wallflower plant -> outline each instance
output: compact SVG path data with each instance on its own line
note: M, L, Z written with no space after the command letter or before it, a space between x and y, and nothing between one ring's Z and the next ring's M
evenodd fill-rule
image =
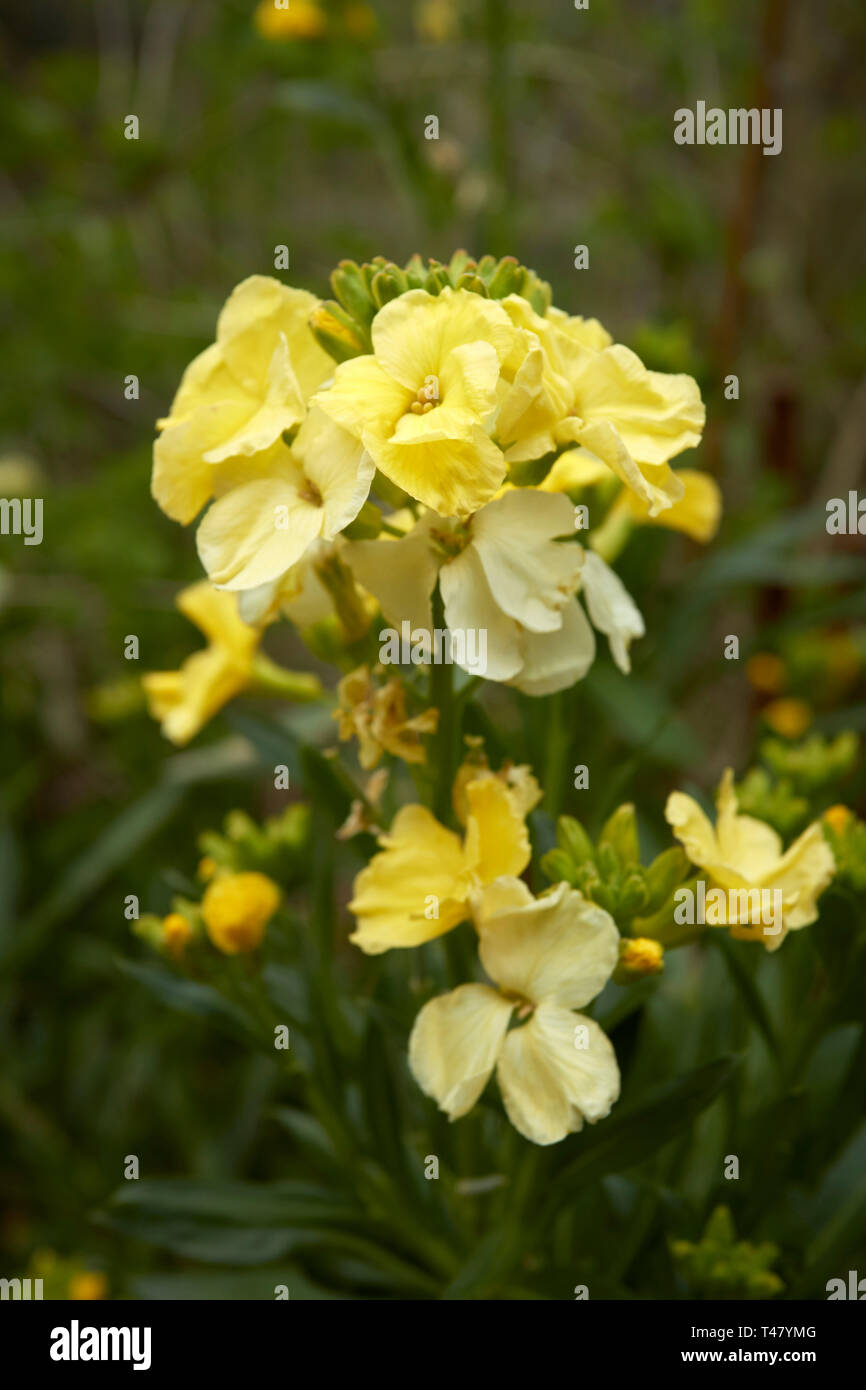
M720 949L774 1057L782 1050L753 978L764 957L752 944L797 951L787 936L815 924L839 863L862 890L854 865L862 828L844 807L814 804L814 782L795 805L753 768L737 791L730 769L722 778L714 826L695 795L672 787L667 806L617 805L617 787L605 789L606 819L591 835L580 791L554 826L563 795L561 701L599 665L625 683L647 628L640 589L631 594L613 566L642 527L666 527L704 545L717 533L722 495L710 476L675 461L700 443L705 408L691 376L653 371L597 321L553 306L549 286L515 260L458 254L449 261L340 263L328 302L260 275L241 282L218 316L215 341L189 365L154 446L153 499L173 520L192 526L207 578L177 599L210 643L177 671L145 676L148 705L170 740L185 744L237 696L267 693L288 703L266 740L276 793L289 792L291 810L260 825L243 812L203 837L199 881L148 913L137 929L176 980L139 973L273 1057L281 1027L294 1039L279 1062L292 1100L278 1113L299 1160L321 1175L316 1183L287 1182L285 1216L318 1279L339 1290L352 1259L381 1287L421 1296L519 1296L533 1276L490 1236L507 1198L493 1195L469 1210L467 1193L507 1189L514 1223L532 1213L558 1250L570 1250L582 1185L656 1155L724 1093L738 1066L732 1057L692 1069L638 1070L625 1026L646 1012L663 1031L668 957L718 938L703 922L677 929L675 895L704 879L725 889L779 888L785 929L769 939L747 908ZM379 634L407 623L411 633L484 631L486 663L389 666ZM696 1287L727 1288L721 1255L706 1266L693 1225L670 1248ZM755 1297L781 1288L764 1251L738 1245L735 1277ZM262 650L285 628L316 657L316 674L287 672ZM534 767L513 755L521 722L543 731ZM351 887L334 872L337 838L353 861ZM607 734L599 707L582 733L587 749ZM640 850L647 818L656 825L649 863ZM369 1229L379 1230L385 1262L369 1250ZM323 718L302 725L298 701Z

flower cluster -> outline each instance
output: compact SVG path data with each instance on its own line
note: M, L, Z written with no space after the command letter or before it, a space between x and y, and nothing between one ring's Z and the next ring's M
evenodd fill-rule
M688 376L650 371L595 320L571 316L551 304L549 287L511 258L473 260L459 252L447 266L414 258L404 269L380 259L362 267L343 261L332 278L336 299L323 304L307 292L257 274L237 285L219 315L215 341L188 366L155 445L152 491L162 510L184 525L197 520L198 553L220 603L197 587L182 600L182 608L210 636L211 647L179 673L153 675L146 686L152 709L175 742L187 741L224 702L246 687L263 628L282 613L307 629L337 616L348 643L361 637L377 607L394 626L432 633L434 596L440 600L449 631L485 633L484 670L465 652L454 659L470 672L538 696L565 688L585 676L595 657L594 628L607 636L615 663L628 672L630 643L645 631L638 608L608 563L632 525L658 521L707 540L719 519L718 491L705 474L673 471L670 460L699 442L705 414L696 383ZM307 698L315 689L301 681L289 698ZM597 526L584 524L585 502L590 497Z
M331 278L335 299L326 302L257 275L236 287L219 316L215 342L189 365L154 448L153 495L169 517L197 525L197 550L209 578L179 595L178 606L205 634L209 645L177 670L145 677L146 698L169 739L183 744L233 696L248 690L297 701L328 699L317 677L284 670L260 650L268 625L286 616L313 652L341 669L333 713L340 740L357 739L360 768L375 771L362 792L334 759L329 768L352 785L351 812L337 836L377 835L379 849L354 878L352 942L369 956L430 943L464 925L449 957L452 990L424 1002L412 1028L407 1057L416 1082L452 1120L467 1114L495 1072L508 1118L526 1139L545 1146L609 1114L621 1082L613 1046L586 1009L610 981L625 988L662 972L665 952L724 922L736 937L777 949L788 932L816 920L818 899L841 864L855 864L862 828L844 809L809 799L850 765L851 747L766 748L768 771L754 768L738 793L729 770L721 782L715 827L692 796L673 791L665 813L677 840L647 865L641 860L634 806L620 806L595 842L574 817L560 817L556 846L541 859L551 886L536 896L523 878L532 871L529 820L543 794L529 767L506 762L494 772L477 737L458 767L462 709L482 677L536 698L566 689L586 675L596 656L596 631L606 636L613 662L628 675L631 644L645 632L640 610L611 566L636 526L662 524L705 543L720 522L720 492L711 477L670 463L700 441L705 409L691 377L652 371L593 319L571 316L552 305L549 287L511 258L472 260L462 251L449 262L342 262ZM205 935L223 957L257 950L280 903L278 856L298 845L297 809L260 830L241 813L203 844L201 902L176 899L168 916L143 920L140 932L179 963ZM394 807L389 758L403 762L419 795ZM424 673L396 668L407 638ZM726 895L732 906L725 917L703 915L704 904ZM435 668L453 662L465 672L457 691ZM679 916L674 906L698 891L698 915Z

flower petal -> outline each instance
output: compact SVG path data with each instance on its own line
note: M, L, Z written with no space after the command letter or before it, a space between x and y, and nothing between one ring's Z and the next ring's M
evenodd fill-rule
M308 291L286 286L273 277L253 275L236 286L220 313L217 329L217 343L226 364L239 383L250 393L261 396L276 347L284 336L292 367L305 400L333 370L333 362L319 345L309 327L309 317L320 302Z
M499 1058L497 1076L508 1118L523 1136L538 1145L549 1145L582 1128L585 1120L592 1123L607 1115L619 1094L620 1078L614 1048L594 1020L546 1002L536 1009L528 1023L507 1033Z
M389 832L379 838L383 848L357 876L350 908L358 920L356 929L350 939L368 954L377 954L394 947L412 947L447 932L467 916L468 881L463 850L458 836L441 825L425 807L410 804L399 811ZM435 908L439 916L424 916Z
M233 490L212 505L198 529L197 542L199 556L213 583L229 589L253 588L277 578L298 561L312 541L320 535L324 516L322 507L300 497L296 482L281 474L270 478L258 479Z
M618 960L619 934L611 916L563 882L537 899L525 888L519 897L515 886L510 898L503 892L502 880L481 894L472 896L473 908L480 935L479 953L486 972L503 990L537 1003L547 1001L571 1009L583 1007L598 995L613 972Z
M465 843L465 864L484 885L502 875L518 875L526 868L531 857L531 847L524 819L517 808L516 800L504 781L493 774L485 774L466 785L465 794L468 809Z
M431 374L441 378L451 353L466 343L484 343L492 346L500 363L512 349L515 334L507 315L499 304L468 291L446 289L436 297L423 290L408 291L384 306L374 318L371 330L375 356L386 372L414 396Z
M345 542L343 553L358 582L377 599L384 615L397 629L403 621L409 621L411 631L419 630L430 631L432 627L431 596L436 583L438 562L431 545L430 532L438 520L434 513L425 513L405 538Z
M486 632L486 652L483 667L474 672L492 681L504 681L518 674L522 669L521 635L517 624L502 611L491 592L477 549L470 544L461 554L441 567L439 579L446 621L451 632Z
M509 491L489 503L474 516L471 523L472 543L479 556L492 594L499 608L532 632L549 632L562 627L562 610L575 594L580 573L583 552L580 547L556 541L555 537L574 533L574 508L564 495L523 488Z
M568 688L586 675L594 660L596 648L595 636L579 602L575 598L563 609L561 630L555 632L538 634L526 631L521 634L522 669L509 683L526 694L537 697Z
M435 1100L452 1121L468 1112L480 1096L493 1070L507 1029L513 1006L495 991L481 984L466 984L427 1003L417 1016L409 1041L409 1066L420 1088Z
M589 550L585 555L581 576L582 588L591 622L608 637L613 658L620 670L627 674L630 670L629 648L631 641L644 635L645 628L642 616L618 576L599 555Z

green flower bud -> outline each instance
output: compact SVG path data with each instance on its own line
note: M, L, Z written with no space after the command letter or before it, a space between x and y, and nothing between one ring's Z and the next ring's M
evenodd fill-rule
M596 859L601 876L606 882L619 883L622 873L622 867L618 853L609 842L598 846Z
M375 314L375 306L367 283L360 267L351 260L343 260L331 274L330 281L335 297L351 318L358 321L364 328L368 328Z
M466 290L476 293L484 297L488 297L488 287L484 280L476 273L468 271L457 278L455 288Z
M599 841L599 846L609 844L615 849L619 859L625 865L640 864L640 857L637 827L634 804L626 803L618 808L605 823Z
M635 869L628 872L619 895L618 915L625 918L630 918L646 910L648 894L643 872Z
M558 845L567 852L576 865L581 865L588 861L595 863L595 852L592 842L580 823L575 817L561 816L557 823L557 837Z
M687 873L689 862L685 853L679 846L673 846L659 855L645 871L645 881L647 892L646 913L652 914L660 910Z
M542 869L550 882L567 881L571 886L576 886L576 867L570 857L564 850L557 848L549 851L542 857L541 864Z
M310 329L322 348L338 363L345 361L369 351L369 346L359 325L336 301L328 301L315 308L310 319Z
M379 308L404 293L408 287L405 275L395 265L389 264L374 275L371 284L371 291L374 301Z
M516 292L516 286L520 278L518 274L520 267L516 258L508 256L501 259L490 277L488 284L490 298L500 299Z

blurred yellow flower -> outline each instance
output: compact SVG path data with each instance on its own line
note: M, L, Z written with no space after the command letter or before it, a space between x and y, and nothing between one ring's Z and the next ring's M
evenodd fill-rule
M321 697L321 684L314 675L283 671L258 651L263 629L241 622L236 595L214 588L205 580L182 591L176 599L177 608L208 637L208 647L189 656L178 671L146 673L142 680L150 714L161 722L163 734L175 744L186 744L231 699L254 684L258 689L278 689L284 698L302 701L313 700Z
M254 13L254 26L262 37L271 40L309 39L322 37L328 28L328 17L321 5L312 0L261 0Z
M191 925L181 913L174 912L167 915L162 921L162 944L168 953L178 960L183 954L186 946L195 934Z
M698 470L684 468L675 470L674 476L684 487L683 495L669 507L653 515L646 501L628 487L620 493L612 509L612 514L627 513L637 524L654 524L682 532L699 543L708 543L715 536L721 519L722 501L720 488L712 476Z
M253 660L262 637L261 629L244 624L238 616L236 596L215 589L205 580L182 591L176 599L177 608L208 637L209 646L187 658L178 671L147 673L142 679L150 714L161 722L164 735L176 744L186 744L227 703L250 684Z
M108 1289L108 1281L104 1274L94 1271L83 1271L73 1275L70 1279L68 1285L68 1298L73 1301L92 1300L100 1300L107 1297Z
M256 871L222 875L213 881L206 890L201 903L202 915L210 941L224 954L231 955L251 951L257 948L264 938L266 926L278 908L281 898L279 887L265 875Z
M360 441L384 476L441 515L468 515L493 497L505 477L505 459L488 431L495 411L502 364L515 345L515 332L502 306L469 291L444 289L437 297L422 290L408 291L384 306L376 315L371 328L373 354L356 357L337 366L332 385L315 396L313 402Z
M460 789L466 810L465 834L463 838L439 823L428 809L416 804L402 807L389 830L378 838L382 849L356 877L350 909L357 919L357 927L350 939L368 954L378 954L394 947L412 947L448 932L468 917L470 892L504 874L522 874L532 853L524 819L541 794L527 795L527 784L483 770Z
M414 26L419 37L432 43L444 43L454 38L459 34L460 24L459 8L456 0L421 0L414 8Z
M618 962L618 932L610 915L564 883L536 900L521 880L506 875L472 896L482 965L495 986L468 983L427 1003L417 1017L409 1042L409 1067L422 1090L433 1098L452 1121L469 1112L495 1069L508 1119L526 1139L547 1146L606 1116L619 1095L620 1077L613 1046L595 1021L574 1011L589 1003L603 988Z
M837 804L824 811L823 818L837 834L842 835L852 817L852 811L846 806L842 804Z
M779 948L787 932L811 924L818 916L817 899L834 877L835 859L824 837L820 822L813 822L786 851L777 832L766 823L739 813L731 768L725 771L717 795L717 821L714 829L699 805L689 796L675 791L668 799L665 816L693 864L707 872L711 884L727 893L727 924L737 939L761 941L770 952ZM762 896L768 893L773 895L773 923L766 923Z
M763 718L773 731L783 737L790 739L799 739L812 723L813 713L809 704L804 700L793 697L783 697L770 702L762 711Z
M761 694L777 695L784 687L786 675L785 663L776 654L768 652L758 652L748 659L746 666L746 676L753 688Z
M439 711L430 707L412 718L407 718L404 686L396 676L378 687L373 681L368 666L361 666L340 680L337 687L339 707L332 715L339 721L339 738L344 741L356 735L359 742L359 761L364 769L374 768L385 750L409 763L422 763L426 761L426 752L421 735L436 733Z

